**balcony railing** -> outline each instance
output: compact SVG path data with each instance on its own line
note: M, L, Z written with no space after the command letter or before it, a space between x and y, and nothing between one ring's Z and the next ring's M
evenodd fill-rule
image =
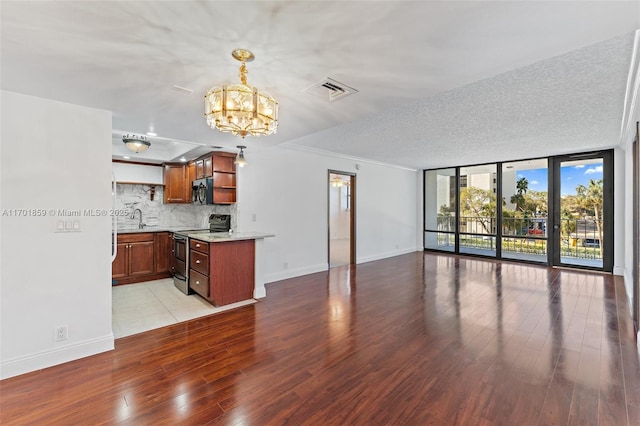
M602 247L604 243L601 239L602 221L588 218L580 219L560 219L560 243L561 257L591 260L602 260ZM511 253L531 255L547 255L547 244L548 218L544 217L514 218L502 218L502 253ZM497 221L495 217L482 217L462 216L460 220L460 247L489 250L495 250L495 238L497 226ZM455 232L455 217L441 216L437 221L438 231L447 232ZM448 245L451 241L447 234L440 234L438 238L438 244Z

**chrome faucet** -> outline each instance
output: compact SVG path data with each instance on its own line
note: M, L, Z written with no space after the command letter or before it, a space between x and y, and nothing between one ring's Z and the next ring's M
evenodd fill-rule
M135 213L138 212L140 213L139 226L138 224L139 229L143 229L145 225L146 224L142 223L143 218L142 217L142 213L141 209L137 208L133 210L132 211L130 218L133 219L135 218Z

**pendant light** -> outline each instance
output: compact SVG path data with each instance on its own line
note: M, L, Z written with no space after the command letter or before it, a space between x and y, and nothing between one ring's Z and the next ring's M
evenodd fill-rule
M240 149L240 151L236 157L235 164L239 167L243 167L247 165L248 164L244 156L244 154L243 150L246 149L246 146L240 145L236 147Z

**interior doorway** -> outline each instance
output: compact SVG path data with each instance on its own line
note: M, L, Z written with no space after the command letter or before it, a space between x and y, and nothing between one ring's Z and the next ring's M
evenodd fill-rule
M328 172L328 262L330 268L351 264L355 264L355 203L356 175L352 173L330 170Z

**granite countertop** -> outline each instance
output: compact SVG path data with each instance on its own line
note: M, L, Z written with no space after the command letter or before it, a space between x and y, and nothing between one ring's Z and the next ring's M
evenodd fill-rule
M276 236L272 234L257 232L235 232L231 233L227 232L211 232L207 229L198 230L194 230L194 227L177 226L175 227L167 226L169 227L148 227L141 229L137 228L118 230L118 234L150 233L165 232L177 232L190 238L192 238L207 242L224 242L254 239L261 239Z
M254 232L235 232L231 233L225 232L201 232L185 233L188 237L202 241L212 243L246 240L255 239L261 239L276 236L273 234Z
M168 226L160 227L150 226L141 229L137 228L123 229L118 229L118 234L148 233L165 232L176 232L193 230L198 227L176 226ZM208 232L208 230L204 229L202 230Z

